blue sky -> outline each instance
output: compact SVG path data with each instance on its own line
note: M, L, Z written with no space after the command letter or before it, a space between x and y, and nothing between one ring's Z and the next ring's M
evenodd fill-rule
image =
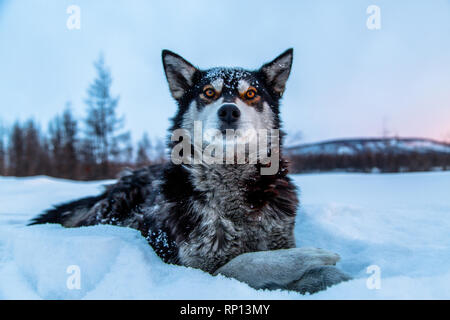
M283 102L282 115L287 132L302 131L304 143L335 138L382 135L383 123L390 133L402 136L418 136L450 140L450 0L420 1L356 1L218 1L70 0L0 0L0 120L9 126L17 118L23 120L32 116L46 127L48 120L63 109L67 101L71 101L74 113L81 119L85 114L86 89L96 74L92 64L102 51L114 77L113 92L121 96L118 112L125 114L128 128L137 140L145 130L152 136L164 136L176 107L170 96L161 65L160 53L163 48L172 49L203 69L218 65L257 68L289 47L295 48L294 66ZM381 30L368 30L366 26L366 8L373 3L381 8ZM81 8L81 30L66 29L67 7L73 3Z

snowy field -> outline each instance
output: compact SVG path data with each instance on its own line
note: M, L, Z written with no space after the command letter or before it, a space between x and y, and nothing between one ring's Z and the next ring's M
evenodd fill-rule
M297 245L319 247L339 253L342 259L338 266L353 276L355 280L335 286L317 294L304 296L292 292L255 290L240 282L220 276L214 277L199 270L164 264L154 253L137 231L119 227L105 226L65 229L57 225L26 227L27 220L54 204L79 197L98 193L107 181L83 183L42 177L28 178L0 178L0 299L262 299L450 299L450 172L399 174L321 174L292 176L300 188L302 206L299 212L296 228ZM369 265L378 265L381 271L381 289L369 289L366 284L369 275L366 271ZM69 276L66 269L72 265L79 266L81 274L81 289L69 290L66 283Z

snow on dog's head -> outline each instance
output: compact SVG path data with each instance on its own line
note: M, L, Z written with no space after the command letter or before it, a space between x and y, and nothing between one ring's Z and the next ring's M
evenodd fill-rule
M166 50L162 52L163 63L171 94L177 102L179 107L171 128L171 134L177 130L182 130L191 137L191 141L195 140L196 129L201 129L201 136L202 150L209 145L220 144L248 144L256 141L262 132L280 129L279 110L279 102L283 94L288 77L291 69L293 57L293 50L289 49L272 61L264 65L259 70L247 70L240 68L214 68L206 70L199 69L175 53ZM230 133L234 139L225 139Z

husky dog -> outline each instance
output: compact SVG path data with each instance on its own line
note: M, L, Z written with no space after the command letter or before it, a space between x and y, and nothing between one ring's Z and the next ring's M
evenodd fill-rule
M307 248L295 248L294 227L298 203L296 188L287 175L287 165L280 152L276 164L257 162L231 163L176 163L172 160L163 165L153 165L123 174L116 183L107 187L103 194L60 205L35 218L30 224L59 223L66 227L75 227L105 224L129 227L139 230L162 260L169 263L198 268L215 275L220 274L240 280L255 288L282 289L294 290L303 293L317 291L350 278L334 266L339 259L338 255L321 249ZM291 68L294 50L289 49L272 61L253 71L237 68L216 68L201 70L173 52L166 50L162 51L162 59L171 94L178 104L178 110L172 121L170 133L181 130L195 136L195 122L200 123L203 130L214 129L218 132L280 129L279 106ZM275 174L263 175L261 169L275 165ZM210 137L206 135L200 138L207 145L212 143ZM168 147L174 149L176 145L174 139L169 139Z

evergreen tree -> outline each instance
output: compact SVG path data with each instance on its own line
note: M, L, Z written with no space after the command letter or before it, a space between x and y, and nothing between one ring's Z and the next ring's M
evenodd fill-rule
M24 148L23 152L24 156L23 163L23 174L27 176L32 176L42 174L40 170L43 166L42 161L43 150L41 148L41 139L40 132L34 120L30 119L25 124L23 130Z
M102 55L94 65L97 71L97 76L93 83L88 88L88 97L85 101L88 107L88 114L86 120L86 138L88 141L84 143L85 147L90 146L83 151L93 153L88 157L95 161L94 166L95 174L100 178L105 178L111 176L110 167L110 162L115 158L117 159L122 151L122 146L129 138L129 134L121 132L124 124L124 118L116 116L116 109L118 104L119 98L112 95L110 91L112 82L111 73L105 65Z
M147 133L144 133L141 139L138 143L137 155L136 160L136 165L139 167L144 166L150 164L150 160L151 156L150 153L152 149L152 145Z
M4 129L2 125L0 123L0 175L5 175L7 174L6 169L6 154L4 136Z
M24 136L22 128L19 122L16 122L13 126L12 130L9 141L10 140L8 149L9 167L9 174L15 176L25 176L24 165Z
M62 177L71 179L75 178L78 174L79 164L78 157L77 142L78 127L77 122L74 118L70 109L68 104L62 116L62 133L63 139L62 144L63 164L62 169L63 167Z
M57 177L61 177L63 172L63 137L62 122L60 116L56 116L49 124L48 132L49 134L49 142L48 140L49 147L49 151L51 154L51 161L52 165L49 174Z

